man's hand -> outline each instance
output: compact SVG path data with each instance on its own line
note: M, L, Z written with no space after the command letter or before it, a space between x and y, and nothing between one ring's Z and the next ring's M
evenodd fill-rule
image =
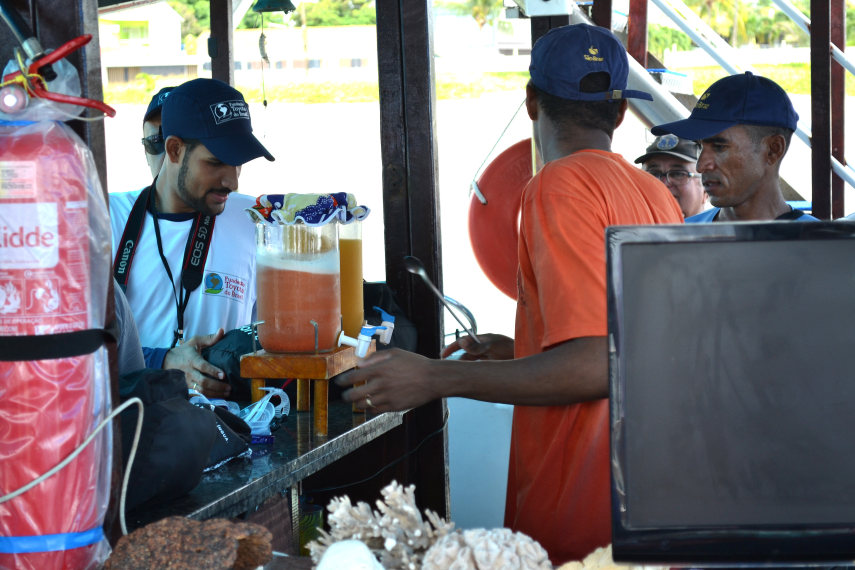
M224 335L224 329L219 329L216 333L200 336L195 336L174 347L167 352L162 365L162 369L178 369L184 372L188 388L197 390L208 397L225 398L230 394L230 385L226 382L222 382L225 376L222 370L209 363L201 356L200 351L204 348L211 346L220 340Z
M391 349L376 352L359 361L359 367L339 375L336 379L336 383L341 386L352 386L341 395L343 400L357 403L362 407L372 412L404 410L418 406L444 396L438 389L437 367L442 361L428 359L417 354L396 349Z
M514 340L506 336L495 334L479 334L480 344L469 336L464 336L447 346L442 352L442 358L447 358L454 353L460 350L466 351L458 357L459 360L508 360L514 358Z

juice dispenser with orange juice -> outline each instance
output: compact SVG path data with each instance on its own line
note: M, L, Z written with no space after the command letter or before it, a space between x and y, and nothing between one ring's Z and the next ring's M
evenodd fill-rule
M340 276L341 292L342 329L345 334L351 337L357 337L364 323L363 290L363 278L361 221L353 218L350 222L342 223L339 229Z

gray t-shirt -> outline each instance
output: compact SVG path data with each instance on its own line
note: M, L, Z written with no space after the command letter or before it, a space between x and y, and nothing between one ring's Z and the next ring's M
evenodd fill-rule
M146 367L137 327L124 293L118 283L114 281L115 312L118 329L117 349L118 357L118 369L120 376Z

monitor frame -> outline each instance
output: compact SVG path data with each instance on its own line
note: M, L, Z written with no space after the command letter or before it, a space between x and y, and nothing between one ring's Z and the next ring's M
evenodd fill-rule
M855 222L838 221L834 222L761 222L692 224L669 226L613 226L606 229L608 328L609 342L609 375L612 470L611 474L613 559L617 562L695 566L735 566L754 565L803 566L852 564L855 559L855 511L851 517L851 523L807 525L799 524L773 525L761 524L744 526L707 524L645 528L630 523L627 514L627 485L625 479L627 433L625 418L625 394L627 378L624 344L623 301L625 246L636 244L723 243L755 242L759 240L851 240L855 253Z

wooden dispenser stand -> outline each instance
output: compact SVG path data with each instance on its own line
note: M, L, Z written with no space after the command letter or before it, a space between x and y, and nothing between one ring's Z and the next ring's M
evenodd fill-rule
M264 386L266 379L297 378L297 393L296 412L310 411L310 394L309 385L312 384L314 395L313 411L314 417L314 430L317 436L326 436L328 432L328 380L336 375L356 367L358 359L355 353L355 348L350 346L342 346L325 353L269 353L263 350L241 356L240 363L241 377L252 379L253 401L257 399L257 386ZM368 350L368 355L376 350L376 341L372 340Z

